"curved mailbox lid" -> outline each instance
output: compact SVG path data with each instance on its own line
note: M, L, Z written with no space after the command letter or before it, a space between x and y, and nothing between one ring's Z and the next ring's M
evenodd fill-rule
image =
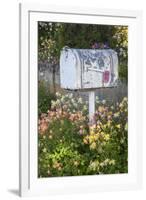
M81 78L81 69L82 71L81 64L81 59L80 61L79 56L76 50L70 48L66 48L66 47L62 49L60 57L60 77L61 87L67 89L80 89L82 88L81 83L82 79Z
M60 59L61 77L61 82L62 84L62 80L66 80L66 85L61 84L61 87L71 89L85 89L107 87L113 87L117 85L118 73L118 58L117 54L114 50L110 49L82 49L64 48L62 51ZM73 80L74 84L73 86L69 84L68 83L67 79ZM65 73L69 75L65 78ZM63 71L64 74L62 74Z

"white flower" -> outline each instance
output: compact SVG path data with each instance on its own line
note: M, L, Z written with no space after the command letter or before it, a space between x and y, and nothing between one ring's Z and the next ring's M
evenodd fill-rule
M46 147L45 149L44 147L43 152L46 153L47 151Z
M96 100L99 100L99 98L100 97L96 96Z
M75 101L74 98L73 100L72 98L71 101L74 105Z
M78 100L79 101L77 102L82 104L83 102L81 96Z
M59 105L60 104L60 100L58 99L57 98L56 105Z
M115 113L114 114L115 119L116 118L120 116L119 112Z
M55 101L51 101L52 108L54 108L56 106L56 102Z
M65 96L62 96L61 98L61 102L64 102L65 98Z
M70 99L72 99L73 95L72 93L69 93L65 95L65 98Z
M85 104L83 107L84 112L85 111L87 110L87 106Z
M56 92L56 96L59 97L60 95L60 93L58 92Z
M76 104L75 102L74 107L77 108L78 106L77 102Z
M114 161L113 159L109 161L110 166L111 165L115 165L115 159Z
M106 102L106 100L102 100L102 104L105 104Z

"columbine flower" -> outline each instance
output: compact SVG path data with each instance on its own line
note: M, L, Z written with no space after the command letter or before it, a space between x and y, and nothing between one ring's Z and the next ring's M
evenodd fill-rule
M112 111L114 108L114 106L111 106Z
M114 119L115 118L119 117L120 113L118 112L116 113L114 113L113 117L114 115Z
M92 144L91 142L90 149L93 149L93 151L96 147L96 142L93 142Z
M81 136L83 133L83 129L80 129L79 132Z
M105 134L104 137L104 138L107 142L110 138L110 135L109 134Z
M110 120L112 118L111 115L108 115L107 119Z
M59 97L62 95L58 92L56 92L56 96Z
M80 127L80 129L83 129L84 128L82 124Z
M111 125L111 120L108 120L107 125L109 128Z
M48 123L43 120L40 124L39 127L39 133L42 134L43 134L47 131L48 127Z
M78 161L74 161L74 165L77 166L79 165L79 162Z
M128 129L128 123L126 123L125 128L126 132Z
M115 159L114 161L113 159L109 161L110 166L111 165L115 165Z
M121 128L121 125L119 124L115 126L119 129Z
M51 135L48 136L50 140L51 139L54 137Z
M84 138L83 141L84 144L88 144L88 139L86 138Z
M59 170L57 171L61 171L62 169L62 167L60 165L57 169Z
M96 96L96 100L99 100L99 98L100 97Z
M47 151L47 149L45 148L42 150L45 154Z
M71 93L67 95L69 96L68 97L71 99L73 98L73 94Z
M100 113L104 112L104 107L103 106L99 106L98 109L98 110Z
M128 101L127 97L125 97L124 96L123 101Z
M85 111L87 110L87 106L85 104L83 107L84 112Z
M83 103L82 98L79 98L78 101L78 103Z

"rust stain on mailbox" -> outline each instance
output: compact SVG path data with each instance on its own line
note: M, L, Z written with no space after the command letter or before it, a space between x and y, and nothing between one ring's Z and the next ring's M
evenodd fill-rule
M79 89L89 89L105 87L113 87L117 85L118 75L118 58L117 54L114 50L110 49L76 49L72 48L64 47L61 52L60 59L60 73L61 87L65 89L70 89L74 90Z

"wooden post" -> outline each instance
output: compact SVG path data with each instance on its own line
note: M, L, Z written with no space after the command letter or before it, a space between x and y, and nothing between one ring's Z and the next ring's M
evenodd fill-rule
M95 113L95 91L90 91L89 94L89 120L92 124L93 121L93 117Z

